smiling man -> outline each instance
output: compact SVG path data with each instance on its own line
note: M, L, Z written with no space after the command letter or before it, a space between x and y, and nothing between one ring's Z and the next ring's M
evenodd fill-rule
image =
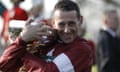
M47 29L45 28L39 24L34 26L28 25L22 33L22 35L18 38L17 38L15 42L8 47L4 52L0 59L0 69L1 69L6 72L17 72L22 65L23 65L27 72L91 72L92 58L91 48L90 47L87 41L80 37L79 38L78 31L79 29L82 21L79 9L76 3L73 2L69 0L60 0L55 6L53 14L53 18L51 22L52 28L50 28L56 31L57 39L54 41L57 43L55 43L51 46L44 48L39 47L37 53L37 55L31 54L26 50L27 46L27 44L31 41L37 40L41 40L41 35L50 35L43 29Z
M77 27L79 23L80 23L78 18L77 17L76 11L72 10L74 11L70 11L68 12L66 11L56 10L54 16L54 24L55 22L54 27L58 32L59 37L60 35L60 39L66 43L72 42L76 37L77 35Z

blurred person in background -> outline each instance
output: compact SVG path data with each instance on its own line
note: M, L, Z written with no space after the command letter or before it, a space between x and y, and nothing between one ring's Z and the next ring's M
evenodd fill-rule
M0 1L0 56L3 51L2 47L3 49L2 45L3 47L2 43L1 39L2 40L1 36L1 32L3 25L3 21L2 17L5 10L6 12L6 7L1 1L1 0Z
M6 10L3 14L3 27L2 31L1 36L7 44L8 40L9 40L9 22L12 20L21 20L26 21L28 18L28 13L24 10L21 8L20 9L20 5L23 1L24 3L24 0L10 0L13 5L13 8L10 10ZM17 24L16 23L16 25L17 25ZM14 31L15 31L15 30L14 29Z
M24 27L24 28L26 21L23 20L16 20L16 21L15 20L14 21L12 20L9 22L9 42L12 43L16 39L17 36L19 36L20 33ZM29 16L28 20L32 19L33 21L37 21L40 22L40 19L41 19L42 9L43 9L43 5L40 3L38 2L38 3L32 6L32 8L30 9L30 11L28 12L28 16ZM15 24L16 23L20 25L17 25ZM15 23L14 23L15 22ZM14 25L13 24L14 24Z
M53 14L52 22L51 23L52 27L44 25L44 22L41 22L37 24L36 25L29 22L27 23L25 28L19 37L7 48L6 49L3 54L0 58L0 69L4 72L17 72L21 66L24 66L27 72L91 72L92 60L91 46L89 44L85 39L81 38L78 34L79 27L82 23L80 19L81 14L80 13L79 8L77 5L77 4L70 0L60 0L55 6ZM51 46L46 46L46 44L45 44L45 48L37 47L38 51L38 53L34 55L34 54L29 53L26 49L28 44L32 41L32 42L37 40L42 42L42 36L47 36L50 41L50 42L54 40L57 42ZM48 31L53 31L53 33L50 32ZM47 44L48 45L49 45L49 43ZM55 34L54 32L55 30ZM51 36L52 34L52 38ZM54 39L55 38L57 39Z
M6 9L5 5L0 1L0 15L1 17Z
M99 38L96 51L96 55L97 61L98 71L101 72L120 72L120 39L118 38L116 33L119 26L119 20L118 16L117 11L118 10L114 9L110 8L112 9L106 9L104 12L104 28L100 30L99 34Z
M32 5L34 6L30 9L29 14L30 17L37 18L42 16L43 8L43 4L39 3L38 3L34 5Z

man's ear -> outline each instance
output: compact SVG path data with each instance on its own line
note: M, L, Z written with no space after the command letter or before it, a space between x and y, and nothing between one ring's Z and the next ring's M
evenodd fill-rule
M107 16L103 16L103 23L104 25L108 25L108 20Z
M104 24L108 24L108 23L107 19L104 19Z
M55 27L55 21L52 17L51 23L53 28Z
M84 23L83 22L83 16L80 16L80 24Z

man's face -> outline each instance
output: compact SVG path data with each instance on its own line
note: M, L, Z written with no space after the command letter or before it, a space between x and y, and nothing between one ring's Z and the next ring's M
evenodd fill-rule
M78 33L78 30L79 26L78 28L80 21L79 23L79 19L78 19L76 11L72 10L74 11L64 11L56 10L54 13L53 24L54 22L53 26L57 31L58 34L61 40L65 43L70 43L76 38Z
M108 25L111 29L116 30L117 30L119 22L117 13L115 12L112 12L108 13L107 19Z

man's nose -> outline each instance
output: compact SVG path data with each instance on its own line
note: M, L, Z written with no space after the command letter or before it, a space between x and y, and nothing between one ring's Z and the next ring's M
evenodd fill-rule
M66 24L64 30L65 34L66 33L70 32L70 28L69 28L68 24Z

